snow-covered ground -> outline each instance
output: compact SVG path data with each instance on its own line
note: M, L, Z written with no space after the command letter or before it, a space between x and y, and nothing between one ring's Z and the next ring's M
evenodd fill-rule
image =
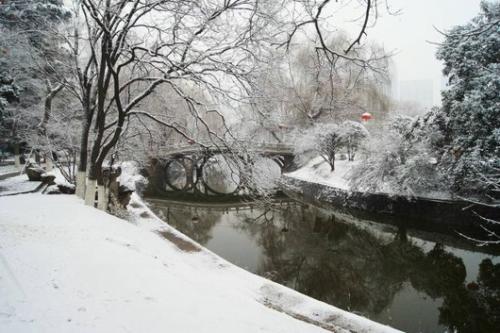
M9 174L13 173L17 171L17 172L19 171L17 167L16 166L12 164L13 165L8 164L10 165L4 165L0 166L0 176Z
M322 157L316 157L301 168L293 172L286 174L287 176L302 180L321 184L346 190L350 189L349 188L348 173L359 161L337 160L335 163L335 170L332 172L328 163L326 163Z
M82 200L70 195L24 194L0 198L0 332L279 332L397 332L395 330L320 302L238 268L203 248L161 221L135 195L129 206L133 217L129 222L84 205Z
M4 180L0 181L0 196L21 192L30 191L36 189L40 182L33 182L28 180L27 176L24 174L8 178Z

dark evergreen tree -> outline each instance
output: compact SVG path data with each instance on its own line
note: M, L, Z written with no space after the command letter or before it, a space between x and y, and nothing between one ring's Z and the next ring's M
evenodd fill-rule
M14 84L14 80L7 75L0 73L0 121L4 120L3 119L3 113L7 104L13 102L18 101L18 97L19 91L18 87Z
M21 141L19 129L36 127L39 121L35 112L41 100L53 95L51 93L56 87L58 92L61 88L57 84L62 76L56 69L64 56L64 52L59 46L57 29L61 23L70 17L70 13L63 5L63 0L5 0L0 2L0 109L2 120L0 124L3 142L17 144ZM18 110L30 110L30 117L23 117ZM16 101L15 105L7 108L8 103Z
M489 175L500 167L500 20L500 1L491 2L483 1L481 5L481 12L467 24L454 27L447 35L437 54L438 59L443 60L445 65L444 73L449 79L449 88L442 93L442 112L446 120L440 124L441 129L444 134L445 142L441 164L450 178L451 184L456 191L465 192L488 190L488 185L483 181L484 177Z

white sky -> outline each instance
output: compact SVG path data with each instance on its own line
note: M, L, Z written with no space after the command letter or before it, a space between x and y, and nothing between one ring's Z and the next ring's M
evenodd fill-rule
M440 42L444 38L432 27L435 26L442 31L456 25L465 23L478 14L480 0L387 0L393 10L400 9L401 13L397 16L390 16L384 11L381 18L377 22L376 26L368 30L368 38L382 44L388 51L393 50L397 52L393 59L396 67L397 79L401 81L406 80L432 79L434 83L434 100L437 104L440 98L439 91L441 87L442 78L441 74L442 64L435 58L436 46L426 41Z

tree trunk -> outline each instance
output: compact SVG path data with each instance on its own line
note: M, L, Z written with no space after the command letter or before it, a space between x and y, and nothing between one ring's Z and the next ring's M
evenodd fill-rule
M84 199L85 195L86 181L86 172L84 171L77 171L76 178L76 188L75 193L79 198Z
M331 171L332 173L335 169L335 155L331 156L330 157L330 161Z
M90 122L86 119L84 119L83 124L81 139L80 146L79 162L78 166L76 186L76 195L81 198L86 198L85 194L86 192L86 176L88 156L88 138L90 130Z
M95 205L96 190L97 184L97 180L88 178L87 181L86 185L85 198L85 205L91 206L94 207Z
M97 208L101 210L106 211L108 206L108 188L104 185L106 184L98 184L97 189L98 200L97 204Z
M47 95L45 96L44 107L44 113L41 121L38 127L41 134L45 135L48 122L51 116L52 108L52 102L55 96L62 90L63 86L64 85L60 84L54 88L52 88L52 86L49 80L47 80Z
M21 167L20 154L20 145L17 141L15 144L14 142L14 157L15 165L16 169L20 170L22 166Z
M95 201L97 190L98 183L97 182L98 174L96 166L91 162L87 175L87 181L85 195L85 205L91 206L94 207L95 205Z
M103 126L100 127L98 137L94 143L90 163L90 169L93 174L89 174L89 179L96 179L98 187L98 208L102 210L107 210L108 202L108 185L104 179L103 166L106 157L118 141L121 133L124 122L123 114L120 114L117 123L118 125L114 133L112 138L104 147L100 148L100 144L104 128ZM101 120L104 121L105 117Z
M53 164L51 156L48 156L52 153L49 153L45 155L45 158L46 170L49 171L53 170Z

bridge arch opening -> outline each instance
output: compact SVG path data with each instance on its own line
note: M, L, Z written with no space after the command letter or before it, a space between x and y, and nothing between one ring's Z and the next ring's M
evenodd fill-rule
M253 185L254 183L255 190L267 193L267 192L275 190L281 177L282 171L282 166L280 163L280 161L275 158L263 156L257 156L254 161L251 172Z
M216 154L207 159L201 167L201 172L203 180L203 183L208 191L214 194L236 194L242 186L242 176L239 167L235 161L229 158L224 157L222 154Z
M193 172L194 164L193 160L188 157L182 156L169 160L165 166L165 180L166 184L171 190L178 191L185 191L190 189L196 181L196 174L197 173Z

